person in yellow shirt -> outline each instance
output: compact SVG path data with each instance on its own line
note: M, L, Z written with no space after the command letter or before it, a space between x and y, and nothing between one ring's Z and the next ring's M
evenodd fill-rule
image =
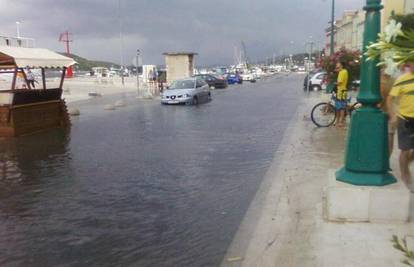
M337 116L338 120L336 124L337 127L343 127L345 124L345 110L347 106L347 96L348 76L349 78L348 72L344 67L344 63L340 62L338 62L336 66L336 70L338 71L337 86L337 90L336 94L335 105L337 112Z
M383 101L381 101L380 106L380 107L385 113L389 114L387 102L388 96L394 84L396 79L399 76L390 75L385 73L384 69L382 69L381 72L380 90ZM397 121L396 116L393 116L388 118L388 140L389 158L390 158L394 149L394 136L396 132L397 128ZM395 104L392 104L392 110L396 109L395 108ZM396 112L392 112L393 115Z
M399 159L399 163L401 172L401 177L403 181L411 191L411 175L409 169L409 163L414 160L414 155L413 151L414 147L414 63L410 63L407 71L396 79L387 99L388 114L391 119L393 116L393 111L392 107L393 103L393 99L398 98L397 107L397 111L398 123L397 127L398 139L398 146L401 151Z

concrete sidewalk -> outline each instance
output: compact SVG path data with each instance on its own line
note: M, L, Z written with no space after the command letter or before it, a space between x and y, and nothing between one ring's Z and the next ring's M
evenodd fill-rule
M414 236L414 223L404 224L344 223L332 223L323 219L323 192L328 183L328 170L337 169L343 165L346 130L333 128L315 128L309 117L311 107L322 99L318 94L304 99L284 136L282 144L276 153L273 161L254 200L251 204L241 225L223 261L221 266L263 266L261 267L274 266L357 267L404 266L400 261L403 255L393 248L390 240L394 234L403 237ZM397 154L397 148L391 160L392 170L398 170ZM411 207L410 214L412 218L414 213ZM398 171L394 175L399 176Z

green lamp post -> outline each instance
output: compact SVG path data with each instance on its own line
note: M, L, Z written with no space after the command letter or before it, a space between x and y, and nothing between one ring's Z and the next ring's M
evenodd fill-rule
M361 70L361 82L360 91L357 98L360 103L362 103L362 107L353 113L347 139L347 143L345 155L345 166L336 172L336 180L356 185L377 186L382 186L396 182L396 179L388 172L389 168L388 147L388 127L386 114L376 107L377 103L381 101L380 88L380 70L378 66L378 60L373 60L367 61L365 54L362 59ZM380 28L380 11L383 7L380 0L367 0L365 8L366 14L363 47L364 53L370 43L376 42Z

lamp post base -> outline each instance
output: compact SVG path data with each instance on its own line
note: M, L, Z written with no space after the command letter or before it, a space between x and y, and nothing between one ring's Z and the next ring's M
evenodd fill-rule
M381 186L367 186L353 185L340 182L336 179L334 170L329 170L328 175L329 179L324 191L324 214L326 219L330 221L349 222L395 223L405 223L409 220L410 210L410 192L404 184L400 181L391 185ZM374 177L373 184L378 177Z
M382 186L392 184L397 182L393 175L387 172L383 173L367 173L355 172L348 170L344 167L335 173L337 182L339 181L354 185L365 186Z
M388 172L389 168L388 149L388 127L386 114L375 107L365 106L353 112L349 130L345 158L345 166L336 173L336 180L355 185L363 185L382 186L396 182L396 179Z

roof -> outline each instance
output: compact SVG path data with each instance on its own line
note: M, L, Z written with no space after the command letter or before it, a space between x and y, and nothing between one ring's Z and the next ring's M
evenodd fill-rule
M167 52L163 53L163 55L174 56L190 55L198 55L198 53L190 52Z
M66 57L52 51L46 49L34 48L13 47L9 46L0 46L0 67L14 67L25 68L23 67L37 68L41 67L48 68L57 68L68 67L76 63L72 58Z

